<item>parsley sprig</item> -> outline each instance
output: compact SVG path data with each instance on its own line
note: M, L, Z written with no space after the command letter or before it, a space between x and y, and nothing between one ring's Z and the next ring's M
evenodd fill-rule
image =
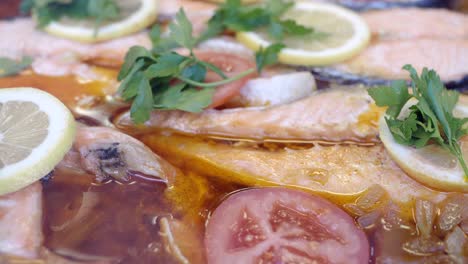
M114 0L22 0L20 8L23 13L33 12L37 19L39 28L43 28L53 21L56 21L63 17L80 20L85 19L89 19L94 20L95 33L97 33L100 26L105 22L114 20L118 18L120 13L120 9Z
M211 104L216 87L238 80L256 71L260 72L267 66L278 62L278 54L285 46L281 42L286 35L300 36L316 32L312 29L298 24L295 21L281 18L284 13L294 5L293 1L281 0L270 0L262 6L243 6L240 0L228 0L219 7L208 23L207 29L198 37L193 37L192 26L183 9L178 12L174 20L169 26L169 34L163 34L159 26L152 27L149 34L154 48L150 50L140 47L132 47L127 54L118 78L121 83L118 91L124 100L132 101L131 111L131 118L136 123L142 123L148 120L152 109L171 110L176 109L191 112L199 112ZM212 64L198 59L193 51L197 44L205 40L227 31L246 31L264 28L278 42L256 52L255 59L257 64L256 69L249 69L233 77L228 78L219 68ZM221 80L217 82L206 83L205 78L208 71L212 71L220 76ZM172 51L175 47L182 47L189 50L189 55L185 56Z
M0 57L0 77L4 77L18 74L19 73L30 66L32 64L33 60L32 58L28 56L24 56L20 61L18 61L3 57Z
M221 4L209 21L208 26L201 36L201 40L208 39L226 31L253 31L265 27L268 33L275 41L280 42L287 36L301 36L314 33L314 29L299 24L295 21L291 19L282 19L283 14L294 6L294 2L287 0L270 0L259 6L247 6L242 4L240 0L228 0L223 4Z
M388 106L385 119L388 126L395 140L400 144L421 148L427 145L435 143L446 149L456 156L464 171L466 179L468 180L468 168L464 159L459 142L460 137L468 134L468 129L465 125L468 123L468 118L460 118L454 117L453 112L459 97L459 93L455 91L447 90L435 71L424 68L420 77L412 65L405 65L403 68L409 72L412 80L412 94L410 94L405 81L395 81L389 86L374 88L369 90L369 94L375 101L378 106ZM405 113L405 117L400 117L403 107L412 99L416 99L416 103L409 107L409 113Z
M216 66L208 62L199 60L193 51L199 40L193 36L192 25L182 8L177 14L175 19L169 26L170 31L168 37L164 39L157 35L157 30L152 32L152 39L158 43L169 43L163 48L157 45L152 51L140 46L132 47L126 55L124 64L117 79L122 82L118 90L123 99L129 101L133 100L131 108L131 119L137 123L142 123L148 120L152 109L158 109L170 110L175 109L191 112L200 112L212 103L215 87L238 80L255 72L255 69L249 69L235 76L229 78ZM222 77L221 81L209 83L204 82L209 69ZM185 56L170 50L175 44L189 50L189 55Z

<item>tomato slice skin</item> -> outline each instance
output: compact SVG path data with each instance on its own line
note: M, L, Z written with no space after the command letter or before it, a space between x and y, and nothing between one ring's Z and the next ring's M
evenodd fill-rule
M231 77L235 76L249 69L255 68L255 65L253 61L238 55L225 52L218 52L197 50L194 53L197 58L203 61L208 62L218 67L224 72L226 76ZM217 87L214 95L212 104L206 108L214 108L222 105L229 101L232 98L239 95L241 88L246 84L248 80L256 76L256 73L252 73L239 80ZM220 76L209 70L204 82L214 82L222 80Z
M208 219L205 235L205 245L208 264L228 264L241 263L246 264L269 263L328 263L361 264L368 263L369 257L369 243L364 232L357 228L352 218L335 205L322 198L301 191L280 187L258 188L244 190L233 194L220 204Z

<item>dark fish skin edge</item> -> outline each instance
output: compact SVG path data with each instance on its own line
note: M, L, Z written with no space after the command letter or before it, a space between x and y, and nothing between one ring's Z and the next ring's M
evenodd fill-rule
M41 185L46 185L53 179L54 173L55 171L53 170L46 175L41 178L40 181L43 184Z
M335 0L334 2L355 10L360 11L375 9L385 9L399 7L406 7L437 8L437 7L441 8L445 8L450 7L453 1L451 0L422 0L394 1L377 0L365 3L354 0Z
M312 73L317 81L321 83L334 83L342 85L353 85L360 84L371 87L372 86L388 85L394 80L383 79L376 77L371 77L349 73L344 72L330 68L308 67L301 66L296 69L299 71L308 71ZM445 84L448 89L452 89L457 90L461 92L468 92L468 74L459 80L446 82Z

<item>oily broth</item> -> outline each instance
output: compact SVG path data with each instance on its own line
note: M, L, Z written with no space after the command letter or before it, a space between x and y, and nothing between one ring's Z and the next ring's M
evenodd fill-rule
M169 245L165 243L161 234L161 219L165 218L174 223L181 230L172 230L174 237L185 244L179 245L184 255L195 263L203 263L203 251L202 244L204 223L211 207L215 204L217 199L241 187L236 185L213 182L195 173L186 172L177 176L171 186L167 187L165 183L136 177L132 177L129 184L111 180L101 184L94 183L92 176L80 174L65 170L54 171L52 178L44 184L44 220L45 246L57 254L79 259L79 255L89 258L103 258L121 261L118 263L178 263L173 255L169 254L166 249ZM80 208L88 208L89 211L76 221L72 220L79 215ZM82 178L81 182L76 181L78 177ZM90 204L85 207L84 203Z
M203 235L205 222L210 213L228 194L252 186L271 186L271 183L259 183L245 184L212 176L220 172L191 160L187 160L153 149L158 154L179 168L179 173L168 186L161 182L134 176L128 184L112 180L101 184L95 184L93 175L62 169L55 170L51 178L43 182L44 188L44 222L43 226L46 247L59 255L76 260L94 259L119 260L123 263L181 263L170 252L170 247L164 239L167 234L161 231L161 219L168 219L176 242L184 255L195 263L204 263ZM112 81L83 81L71 76L65 77L47 77L28 72L15 77L0 78L0 87L35 86L52 93L65 103L81 120L93 120L94 124L105 125L124 109L128 109L126 105L113 106L107 98L114 90ZM376 263L375 254L391 257L400 261L423 260L405 253L401 248L404 242L418 235L412 218L413 202L398 206L396 211L390 208L368 217L375 223L365 230L372 247L372 256L371 263ZM309 148L316 144L337 144L332 142L272 142L262 143L243 140L192 137L191 140L201 140L211 144L219 144L228 145L233 148L254 148L269 151L276 151L286 148L294 149ZM363 194L347 195L340 195L316 193L338 205L356 219L357 226L362 220L351 205ZM150 138L160 133L170 137L171 131L147 131L135 136L151 147ZM87 97L91 97L95 103L84 105L79 102ZM389 224L388 215L393 213L394 221Z

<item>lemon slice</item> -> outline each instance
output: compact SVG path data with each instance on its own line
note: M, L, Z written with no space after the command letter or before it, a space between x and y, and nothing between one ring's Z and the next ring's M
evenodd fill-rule
M6 88L0 90L0 195L16 191L36 181L50 172L62 159L72 145L75 133L75 123L74 118L70 112L58 99L47 93L33 88Z
M308 2L299 2L284 14L284 19L293 19L298 23L312 28L321 33L298 37L290 36L286 37L283 43L287 46L279 53L279 61L285 64L315 66L333 64L351 58L365 48L369 41L370 37L370 32L366 23L358 14L350 10L331 4ZM256 51L261 47L267 47L272 43L265 31L260 32L238 32L237 39L243 44Z
M121 15L121 19L110 23L104 24L99 28L96 35L94 24L94 21L80 21L67 18L63 18L59 21L53 21L43 29L50 34L65 38L71 39L82 42L90 43L103 41L131 34L139 31L147 27L156 21L158 9L158 0L115 0L120 9Z
M384 118L382 117L379 122L380 138L393 160L411 177L429 187L445 191L455 191L468 192L468 182L465 181L464 172L455 156L448 151L437 145L431 145L418 149L400 144L395 141L388 127ZM468 104L463 104L467 101L468 97L464 96L460 96L460 100L454 110L454 115L461 118L468 117ZM468 162L468 137L466 136L459 141L464 155L464 159Z

